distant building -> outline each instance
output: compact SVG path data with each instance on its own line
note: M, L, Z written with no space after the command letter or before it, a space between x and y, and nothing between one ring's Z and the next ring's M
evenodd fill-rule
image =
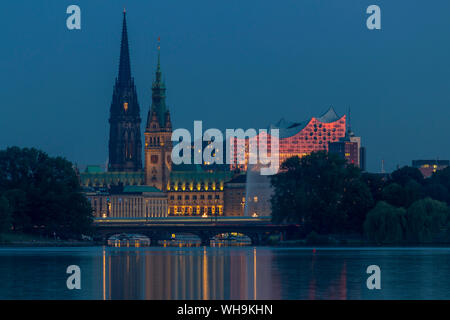
M450 161L448 160L413 160L412 163L412 167L417 168L418 168L424 177L427 178L431 176L435 172L446 168L450 165Z
M167 217L168 210L167 201L167 194L156 188L148 186L128 186L119 191L109 191L106 189L94 189L86 190L85 194L90 202L93 209L94 218L140 218Z
M359 166L358 159L359 159L358 144L355 142L347 141L343 140L338 142L333 142L329 144L329 153L333 153L337 154L342 158L346 160L348 164L354 164L355 166Z
M271 142L270 129L279 129L279 161L280 165L287 159L294 156L302 157L316 151L328 151L328 146L330 142L336 142L346 134L346 116L339 117L332 107L320 117L315 117L303 122L293 122L282 119L275 124L269 125L267 139L268 150L270 154L270 146ZM247 170L249 155L249 139L255 139L259 142L259 135L245 139L245 164L237 164L238 152L236 146L239 139L235 138L234 149L234 164L231 165L231 169L239 169L245 171Z
M348 163L360 168L365 172L365 148L361 147L361 138L355 136L351 131L346 137L342 138L337 142L329 142L329 152L332 153L338 154L341 158L345 159Z
M366 147L361 146L360 149L360 169L363 171L367 171L366 162Z
M350 122L349 120L347 124L347 129L344 137L340 137L338 141L333 141L329 142L329 153L333 153L337 154L342 158L346 160L348 164L352 164L357 167L359 167L362 171L366 171L366 149L362 145L361 141L361 137L355 135L351 129Z
M225 183L224 192L224 216L244 216L245 211L246 193L246 174L240 174L229 181Z
M220 216L224 215L224 184L232 178L233 173L229 171L204 171L200 165L183 165L179 166L175 166L173 171L171 172L166 191L168 195L169 216Z

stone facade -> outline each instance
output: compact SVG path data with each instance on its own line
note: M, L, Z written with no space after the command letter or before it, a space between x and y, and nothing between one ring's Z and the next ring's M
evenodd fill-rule
M167 201L167 194L155 188L143 186L141 187L125 187L121 193L112 193L97 191L88 191L85 193L93 209L94 218L142 218L167 217L168 210Z

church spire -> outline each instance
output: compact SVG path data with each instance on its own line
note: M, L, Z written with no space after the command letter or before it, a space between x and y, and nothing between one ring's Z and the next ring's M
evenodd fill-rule
M159 124L159 126L163 128L165 127L166 115L167 109L165 101L166 96L165 94L166 88L164 83L162 79L162 75L160 61L160 39L158 36L157 57L157 65L155 73L155 80L152 85L152 103L149 114L147 125L149 127L151 119L151 114L155 111Z
M164 86L164 84L162 80L162 75L160 63L160 37L158 37L157 54L157 66L155 74L155 81L153 86L155 86L155 84L160 86Z
M131 74L130 59L129 52L128 37L127 30L126 15L126 11L124 8L123 15L122 37L121 41L120 58L119 70L118 81L119 85L129 85L131 81Z
M158 37L157 55L158 58L157 59L157 74L158 72L160 76L161 75L160 60L160 37Z
M141 133L140 125L141 121L136 89L133 78L131 77L129 49L126 18L126 12L124 8L120 55L119 72L115 82L110 110L110 119L109 162L108 171L139 171L142 167Z

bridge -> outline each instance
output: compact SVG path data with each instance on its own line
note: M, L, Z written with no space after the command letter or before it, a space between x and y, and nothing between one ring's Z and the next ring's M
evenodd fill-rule
M274 224L271 222L270 217L209 217L205 218L199 217L167 217L163 218L97 218L94 222L94 233L97 239L105 242L113 235L125 233L126 234L139 234L144 235L150 238L153 245L159 240L166 240L170 239L172 234L191 234L197 236L201 241L201 245L209 245L211 239L215 236L220 234L237 232L245 235L251 239L253 245L259 245L265 243L271 235L281 234L285 240L287 234L299 228L299 225Z

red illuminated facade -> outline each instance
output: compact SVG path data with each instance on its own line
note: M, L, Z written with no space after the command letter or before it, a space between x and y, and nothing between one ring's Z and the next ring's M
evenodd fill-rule
M346 116L339 117L332 107L327 112L320 117L313 117L308 121L300 123L290 122L283 119L268 128L268 133L270 133L270 129L279 129L279 161L280 165L287 159L294 156L302 157L316 151L328 151L329 143L338 142L341 138L345 137L346 131ZM247 170L247 166L250 154L249 149L249 137L245 142L245 164L238 164L237 161L239 153L237 147L237 139L235 139L234 150L234 164L230 164L232 169L236 169ZM270 134L268 134L267 141L267 148L270 155L271 150L270 146L271 142ZM250 139L255 139L257 143L264 135L260 134Z

